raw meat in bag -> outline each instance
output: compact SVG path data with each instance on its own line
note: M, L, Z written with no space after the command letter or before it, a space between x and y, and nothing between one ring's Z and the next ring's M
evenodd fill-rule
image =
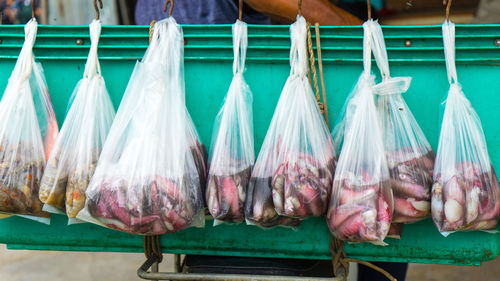
M239 20L232 26L234 55L233 70L234 76L222 107L216 118L212 140L211 158L209 162L208 185L206 192L206 200L210 213L215 219L215 225L220 221L233 222L242 222L244 218L244 204L252 167L255 160L254 149L252 105L252 94L244 79L243 74L245 63L247 43L247 24Z
M464 230L489 230L494 229L498 221L500 212L499 187L497 177L490 161L485 138L479 117L464 94L458 81L455 63L455 25L446 20L442 26L447 70L450 87L445 103L435 167L434 172L434 184L432 188L432 196L431 207L433 220L438 229L442 234L446 235L453 231Z
M101 24L100 20L94 20L90 25L90 32L91 44L83 78L78 83L73 93L73 102L68 112L52 153L48 161L41 181L40 192L40 200L45 203L44 210L52 212L65 212L70 219L75 218L80 210L84 207L86 189L95 169L103 145L114 117L115 112L107 91L104 80L101 74L97 53L98 43L101 31Z
M307 63L306 40L307 33L306 22L302 16L298 16L296 22L290 26L291 40L290 62L291 71L282 92L251 176L245 209L247 221L266 227L277 225L296 225L298 220L313 216L320 216L325 213L329 199L336 157L334 153L332 140L316 101L307 77Z
M379 120L381 125L382 135L394 198L394 211L392 223L411 223L427 217L430 213L430 193L433 182L432 177L435 155L425 136L401 95L409 89L411 77L390 77L387 53L381 27L376 21L368 21L373 30L372 37L373 43L372 50L382 77L382 82L373 87L377 98L376 106Z
M96 170L87 190L85 208L78 214L77 218L129 233L148 235L155 235L174 232L193 226L204 226L204 212L202 188L206 179L206 151L200 143L198 135L185 105L183 31L172 16L155 24L150 44L142 61L137 63L103 148Z
M39 187L46 160L49 155L58 132L58 128L41 65L34 62L33 47L37 32L37 23L35 19L31 19L25 26L25 41L0 103L0 212L21 215L25 215L43 222L48 222L49 214L41 210L43 205L39 198Z
M346 103L343 121L343 130L333 129L338 133L343 134L343 143L335 173L332 194L327 215L328 226L333 234L339 239L350 242L365 242L382 243L390 228L393 210L393 197L390 180L374 98L375 77L370 74L373 25L370 20L363 24L364 32L364 41L363 52L364 70L353 89Z

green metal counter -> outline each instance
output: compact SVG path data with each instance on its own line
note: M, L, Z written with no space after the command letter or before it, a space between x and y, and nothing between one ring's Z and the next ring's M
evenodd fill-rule
M267 230L245 225L225 225L213 227L210 219L204 229L189 229L173 234L164 235L161 241L164 252L173 253L323 259L330 259L328 230L324 218L308 219L296 230L281 228ZM391 67L392 76L413 76L413 81L409 91L403 95L432 145L436 149L438 139L440 106L448 88L445 69L440 26L396 27L384 27ZM188 108L204 143L209 145L214 118L232 79L232 42L230 25L213 26L184 26L185 44L186 99ZM457 60L458 76L465 92L481 118L493 163L498 170L500 163L500 66L500 40L500 26L495 25L457 26ZM477 264L495 258L500 252L499 235L482 232L454 233L446 238L442 237L429 219L405 227L401 240L387 239L388 246L383 247L365 243L345 245L348 256L371 261L393 261L450 264ZM54 215L50 226L18 217L0 219L0 243L5 243L11 249L142 252L142 237L126 234L89 224L67 225L65 216ZM249 44L245 77L254 94L254 118L256 153L260 148L280 93L289 72L289 32L287 26L249 26ZM87 26L40 26L35 47L35 56L43 64L57 119L62 124L70 96L76 83L82 76L90 42ZM333 124L346 97L362 70L362 29L358 27L321 27L321 38L330 123ZM144 26L104 26L100 40L99 53L103 74L114 105L118 106L136 60L141 58L148 44L148 29ZM4 89L24 39L23 26L0 26L0 88Z

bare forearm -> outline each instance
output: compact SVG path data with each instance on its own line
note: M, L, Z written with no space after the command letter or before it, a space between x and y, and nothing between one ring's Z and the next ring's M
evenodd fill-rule
M307 20L313 24L317 22L321 25L357 25L362 23L361 20L349 13L339 8L327 0L303 0L302 7L302 14ZM243 0L254 9L269 16L289 20L290 22L294 21L298 12L298 0Z

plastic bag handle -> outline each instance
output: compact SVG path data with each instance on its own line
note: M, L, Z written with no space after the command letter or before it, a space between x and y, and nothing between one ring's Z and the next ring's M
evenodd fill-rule
M19 53L19 58L15 66L13 73L16 75L22 75L23 79L27 79L30 77L34 60L33 53L33 47L36 39L37 31L37 22L35 18L33 18L24 26L25 34L25 40L22 47L20 54Z
M84 73L84 78L91 78L101 74L101 71L97 53L99 40L101 33L101 20L93 20L89 27L91 44Z
M372 45L372 29L370 25L370 23L374 20L367 20L363 25L364 34L363 41L363 59L364 71L364 75L370 75L371 71L371 57L372 49L371 51Z
M306 77L308 69L307 62L308 64L307 55L306 43L307 37L307 24L304 16L297 16L297 21L290 26L291 41L290 60L291 71L290 75L297 75L302 78Z
M384 37L381 26L377 21L370 20L366 22L370 26L372 41L372 51L381 74L383 80L386 80L390 78L390 73L387 52Z
M247 25L244 21L237 20L233 26L232 25L233 45L234 60L233 63L233 74L235 75L238 73L243 73L245 67L246 53L248 43L247 30Z
M450 84L456 84L458 83L456 67L455 60L455 24L450 21L445 21L442 26L444 49L446 65L448 78Z

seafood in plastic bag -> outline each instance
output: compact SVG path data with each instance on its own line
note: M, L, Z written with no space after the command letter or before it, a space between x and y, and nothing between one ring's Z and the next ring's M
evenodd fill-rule
M39 187L46 160L51 151L58 132L58 128L41 65L34 62L33 47L37 32L37 23L35 19L31 19L25 26L25 40L17 61L6 88L0 104L0 212L20 215L43 222L48 223L49 214L41 210L43 205L39 198Z
M450 88L446 99L434 171L434 184L432 188L431 209L433 221L442 234L446 235L453 231L464 230L490 230L495 228L500 214L500 193L497 177L491 164L487 149L486 141L479 117L464 94L458 82L455 64L455 27L453 23L445 21L442 27L445 50L446 63Z
M76 217L78 213L84 206L86 189L93 174L103 145L110 128L115 113L101 73L97 53L97 48L101 30L101 24L99 20L94 20L90 25L91 45L83 77L78 83L73 93L74 98L58 137L52 153L48 161L41 182L39 199L44 203L44 210L52 212L65 212L70 219Z
M204 206L202 188L206 183L206 151L199 141L198 135L185 105L183 49L184 42L182 29L172 16L156 23L153 29L152 39L143 60L136 65L105 143L93 177L86 192L87 199L84 209L78 214L77 218L129 233L148 235L155 235L174 232L193 226L204 226Z

